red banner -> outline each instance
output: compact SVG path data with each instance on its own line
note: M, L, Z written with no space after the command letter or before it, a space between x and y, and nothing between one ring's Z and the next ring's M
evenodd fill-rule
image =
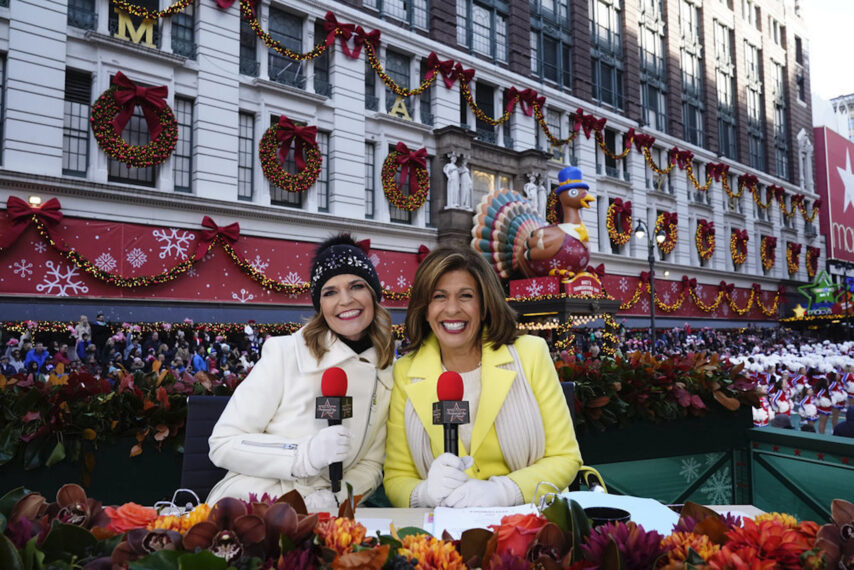
M854 262L854 143L826 127L814 128L816 172L815 176L817 193L825 206L820 210L821 232L827 237L827 258Z

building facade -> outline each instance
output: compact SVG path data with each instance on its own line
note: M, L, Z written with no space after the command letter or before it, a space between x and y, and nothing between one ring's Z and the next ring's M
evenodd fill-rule
M844 134L851 140L854 141L854 94L848 94L831 99L831 103L835 112L843 114L847 122L847 130Z
M82 288L50 288L47 272L61 266L60 260L37 257L35 228L28 228L13 248L0 253L9 278L0 283L1 302L10 319L23 319L35 309L66 319L86 302L151 321L166 306L216 319L293 318L309 309L306 295L275 293L236 271L227 279L228 260L211 252L205 259L223 264L205 280L217 292L201 295L182 272L168 272L191 255L179 248L158 248L167 229L186 246L200 237L205 214L221 225L239 222L241 243L252 243L258 256L252 267L275 281L298 283L307 280L309 247L335 231L351 231L371 240L387 290L404 291L411 281L420 247L469 239L471 210L447 206L444 168L451 154L470 169L473 205L496 186L522 191L527 181L550 188L565 164L580 166L598 201L585 215L594 265L605 263L610 294L627 301L647 266L647 242L613 243L605 229L609 206L616 198L633 203L633 217L654 229L659 213L677 213L678 240L670 254L657 253L658 289L676 298L684 274L706 288L710 300L722 281L733 285L735 305L744 305L757 285L769 305L779 286L793 289L808 279L804 252L825 242L791 199L800 194L808 207L814 200L808 48L796 1L788 0L364 0L303 2L261 0L255 4L255 24L241 18L240 1L197 0L153 22L125 12L126 5L170 11L168 0L6 0L0 8L0 55L3 69L1 202L34 194L60 200L69 238L93 260L108 252L101 269L135 276L168 273L173 287L116 289L105 279L67 265L55 278L80 279ZM143 86L166 86L178 128L178 144L170 158L158 166L128 168L100 150L89 126L92 106L119 72ZM267 182L256 151L263 135L281 116L315 127L323 162L317 182L304 193L290 193ZM387 154L401 142L411 149L425 148L431 186L426 204L412 212L393 207L383 193L382 170ZM693 153L689 161L700 186L706 179L705 164L727 164L730 193L737 193L742 174L757 177L756 200L749 189L731 199L719 180L699 191L681 164L663 175L648 165L667 166L672 147ZM365 48L354 58L356 28L348 39L340 36L317 58L296 57L327 41L327 11L341 22L380 32L373 62ZM467 95L448 67L417 95L397 96L385 78L402 88L415 89L431 74L431 54L473 71ZM723 321L765 318L755 309L740 315L723 304L713 311L689 309L686 295L685 307L671 313L680 324L688 318ZM694 241L699 221L714 222L718 243L710 260L701 259ZM138 107L122 134L131 145L147 143L147 122ZM545 99L536 112L521 102L507 115L510 89L532 90ZM634 148L622 159L615 159L633 131L656 137L646 156ZM577 128L578 110L607 121L597 140ZM122 236L110 251L94 249L86 236L104 240L99 224L107 224ZM729 239L736 230L749 236L746 261L734 264ZM776 237L776 262L763 269L761 238ZM793 273L785 260L788 242L805 246ZM645 299L623 312L641 322L650 305ZM569 144L553 145L536 119L537 114L557 140L578 134ZM254 251L234 244L247 266ZM777 201L765 189L781 187Z

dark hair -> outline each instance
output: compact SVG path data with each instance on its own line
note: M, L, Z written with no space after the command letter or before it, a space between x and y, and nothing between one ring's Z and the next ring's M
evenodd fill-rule
M481 255L469 247L457 246L442 246L432 251L421 263L416 272L411 290L409 303L405 320L406 335L410 342L406 351L417 351L426 339L430 330L426 315L433 293L440 278L447 273L458 270L465 270L474 278L481 299L482 326L487 327L486 341L496 348L513 342L520 334L517 328L516 315L507 303L501 283L496 273Z

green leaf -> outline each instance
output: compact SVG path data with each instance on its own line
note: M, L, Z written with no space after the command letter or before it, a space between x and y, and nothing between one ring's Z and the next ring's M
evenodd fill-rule
M25 570L43 570L45 555L39 548L37 543L38 537L33 537L26 544L23 554L23 559Z
M45 435L34 439L29 442L24 449L24 470L30 470L39 467L41 464L41 454L46 441Z
M425 535L432 536L431 534L424 530L417 527L403 527L397 531L398 536L401 538L412 535L414 536L421 535Z
M581 546L588 538L591 531L590 522L580 503L569 499L569 506L571 522L572 544L572 548L573 552L572 559L574 561L582 560L584 556Z
M296 549L296 546L292 540L285 534L281 534L279 539L280 547L282 553L286 553Z
M209 551L201 551L197 553L185 554L179 558L178 563L179 570L226 570L228 566L226 560L215 555Z
M66 455L65 451L65 447L62 441L58 441L56 445L48 458L45 463L46 466L49 467L65 459Z
M1 513L0 514L0 534L2 534L5 530L7 526L7 520L6 516Z
M0 568L7 570L26 570L19 554L13 543L4 535L0 533Z
M187 553L174 550L160 550L137 561L129 562L128 566L130 570L173 570L180 567L178 561L181 556Z
M1 497L0 498L0 514L2 514L8 518L11 514L11 512L17 502L22 498L31 492L31 491L22 486L11 490Z
M60 560L67 560L73 557L82 558L86 555L86 549L96 545L97 539L87 530L78 526L55 522L41 546L48 563Z
M20 437L21 433L20 426L15 423L9 423L0 432L0 465L3 465L12 460L16 453L20 442Z
M554 500L549 506L542 510L542 515L548 520L556 525L565 533L571 530L571 519L569 506L566 497L555 496Z

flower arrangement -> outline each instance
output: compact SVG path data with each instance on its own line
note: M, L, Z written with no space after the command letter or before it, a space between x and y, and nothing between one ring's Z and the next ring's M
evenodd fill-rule
M777 238L772 236L762 236L760 246L760 255L763 271L769 271L774 266L776 259L776 252Z
M429 175L426 168L426 148L411 152L402 141L386 157L381 172L381 178L385 196L394 207L407 211L415 211L423 205L427 197L430 186ZM410 195L404 196L401 191L404 179L408 179ZM400 185L394 180L399 168L400 170Z
M539 513L506 515L492 530L474 529L463 532L460 540L434 537L422 529L410 527L371 537L355 517L354 500L344 502L334 518L325 513L308 513L300 495L294 490L279 499L250 497L250 502L225 497L210 507L204 504L181 516L186 525L165 525L164 519L176 518L132 503L106 508L75 485L64 485L52 504L39 494L15 488L0 499L0 558L12 568L156 568L162 570L189 568L224 570L228 568L313 569L419 570L480 568L498 570L602 568L850 568L854 561L854 544L847 537L854 518L854 504L837 498L832 504L832 521L824 526L777 513L763 514L752 519L719 515L710 509L690 502L684 505L671 535L663 536L632 521L609 523L594 527L578 503L560 495L550 497Z
M786 253L787 269L790 276L797 274L799 267L799 258L803 244L788 242L787 244Z
M151 167L162 163L170 157L174 150L178 139L177 122L170 107L164 101L162 108L154 114L149 113L159 126L159 133L152 132L151 140L147 144L139 146L129 144L118 131L114 123L121 110L116 98L118 87L114 85L109 88L93 103L90 113L90 122L96 142L106 155L131 167ZM153 125L149 123L150 131Z
M315 139L316 127L297 126L283 115L278 123L269 127L259 142L259 157L265 177L274 185L284 190L297 193L305 191L313 185L319 177L322 163L322 154ZM298 171L296 174L288 173L283 167L289 148L291 140L294 140L294 156Z
M630 200L625 202L620 198L615 198L608 208L606 218L606 226L609 237L613 243L619 246L626 244L631 239L632 233L632 204ZM617 219L618 215L620 219L620 229L617 228Z
M697 225L695 236L695 245L700 259L707 262L712 256L716 247L714 222L710 222L704 219L699 219Z
M665 238L661 243L657 244L659 249L666 255L672 252L675 247L678 236L678 220L677 213L673 212L662 212L657 216L654 232L656 236L660 230L664 230L665 234Z
M730 250L732 259L735 266L740 266L746 261L747 255L747 243L749 239L749 236L746 230L740 230L734 229L731 231Z

